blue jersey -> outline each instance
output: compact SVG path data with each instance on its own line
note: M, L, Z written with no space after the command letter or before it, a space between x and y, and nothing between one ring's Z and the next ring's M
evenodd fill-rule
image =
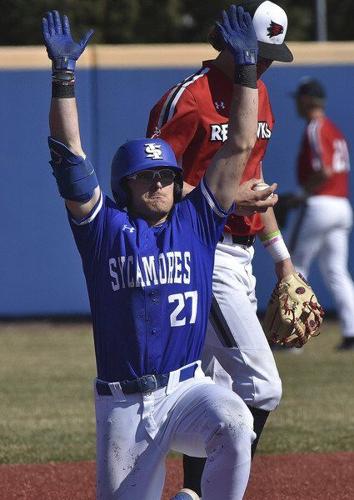
M136 378L148 374L166 373L199 359L205 336L212 292L212 277L215 249L221 235L227 215L220 207L202 179L199 186L182 201L174 206L167 220L157 227L152 227L142 218L132 217L126 210L120 210L112 200L102 194L99 201L88 217L79 223L70 219L72 230L82 259L91 307L98 378L108 381L117 381Z

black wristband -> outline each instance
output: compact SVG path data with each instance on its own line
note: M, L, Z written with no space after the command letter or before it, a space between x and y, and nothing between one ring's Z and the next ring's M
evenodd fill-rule
M74 82L69 84L58 83L57 81L53 81L52 84L52 98L71 98L75 97L75 87Z
M236 66L235 69L234 83L240 85L255 89L257 88L257 72L256 63L251 65L244 65Z

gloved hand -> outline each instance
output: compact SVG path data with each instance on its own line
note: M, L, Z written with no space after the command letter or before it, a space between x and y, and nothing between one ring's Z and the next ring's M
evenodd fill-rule
M269 341L287 347L301 347L311 338L319 335L321 325L323 321L324 313L323 309L320 305L311 287L299 273L294 272L281 280L276 286L272 293L263 322L263 329Z
M252 19L249 13L244 11L243 7L236 7L235 5L231 5L227 12L225 11L222 12L222 22L216 22L221 36L227 47L234 57L235 63L237 65L252 65L257 63L258 44L256 34L253 26Z
M42 31L49 59L51 59L53 63L53 71L69 71L74 72L76 63L87 45L94 32L92 29L87 32L81 40L80 42L75 42L71 36L69 20L66 15L60 16L59 11L49 11L42 20Z

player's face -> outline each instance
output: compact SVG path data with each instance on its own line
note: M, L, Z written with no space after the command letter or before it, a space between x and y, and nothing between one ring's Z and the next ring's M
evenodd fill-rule
M262 75L271 65L273 61L274 60L268 59L266 59L262 57L258 57L257 64L257 79L259 79Z
M127 179L127 184L130 191L130 207L133 212L141 216L153 224L157 224L163 222L169 213L174 203L174 188L175 172L167 168L162 168L158 169L153 169L142 171L135 175Z

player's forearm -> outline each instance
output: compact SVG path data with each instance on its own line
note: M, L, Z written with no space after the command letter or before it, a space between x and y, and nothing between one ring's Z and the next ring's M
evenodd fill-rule
M267 234L275 232L275 231L279 231L279 227L277 222L276 219L273 208L268 208L266 212L260 214L264 227L262 231L261 230L259 234L261 237Z
M42 29L45 45L47 50L48 56L52 63L52 99L49 120L51 134L53 138L67 146L71 151L80 156L83 154L80 141L79 126L75 97L76 63L84 50L89 40L93 34L93 30L89 30L79 42L74 41L71 35L69 20L65 15L61 16L58 11L48 11L42 20Z
M235 194L240 184L243 173L249 157L256 141L257 123L258 99L258 94L257 90L239 85L234 85L233 96L230 109L229 132L227 140L219 153L220 163L218 182L222 187L221 202L225 206L235 199Z
M49 116L50 133L49 144L53 174L56 179L60 195L64 198L69 209L74 218L80 220L88 215L98 200L100 193L98 182L93 166L85 156L81 147L78 116L75 95L75 68L76 62L84 50L93 33L92 29L88 31L79 43L72 40L69 21L66 15L61 16L58 11L48 11L42 20L42 31L48 55L52 63L52 98Z
M225 145L225 156L229 158L225 173L229 180L231 191L239 187L245 167L256 141L258 108L258 90L240 85L234 85L233 96L230 109L230 116L228 138Z
M236 198L236 191L240 184L243 172L256 140L257 124L258 98L258 94L257 90L239 85L234 85L234 91L230 110L229 133L227 140L217 154L208 169L206 175L208 185L223 208L228 210Z
M266 250L268 250L274 261L276 276L280 280L294 272L294 267L291 260L290 255L284 242L280 231L272 208L268 208L266 212L262 213L261 217L264 227L262 231L260 231L259 235Z
M230 166L229 177L233 178L234 186L239 187L244 170L257 138L258 95L259 90L240 85L235 85L234 88L232 101L230 111L230 119L227 146L229 150L231 163L235 162L235 167Z
M237 84L234 85L232 100L230 108L229 129L228 138L215 157L207 172L207 182L220 204L224 209L228 210L236 198L236 192L240 184L243 173L249 157L256 141L258 108L258 90L245 85ZM256 68L253 66L246 69L256 74Z
M85 157L85 155L82 149L81 145L77 107L75 98L52 98L49 119L50 133L52 137L66 145L74 154Z
M230 118L228 128L228 139L226 142L226 147L229 152L237 155L242 154L247 161L249 155L253 148L256 141L258 108L258 90L253 88L235 84L234 87L232 100L230 108Z
M206 179L209 187L223 209L228 210L233 202L246 164L256 140L258 103L257 75L256 70L258 43L250 15L244 12L242 7L232 5L227 12L223 11L222 16L222 22L218 23L219 33L232 56L234 61L234 86L228 128L228 138L213 160L206 173Z

